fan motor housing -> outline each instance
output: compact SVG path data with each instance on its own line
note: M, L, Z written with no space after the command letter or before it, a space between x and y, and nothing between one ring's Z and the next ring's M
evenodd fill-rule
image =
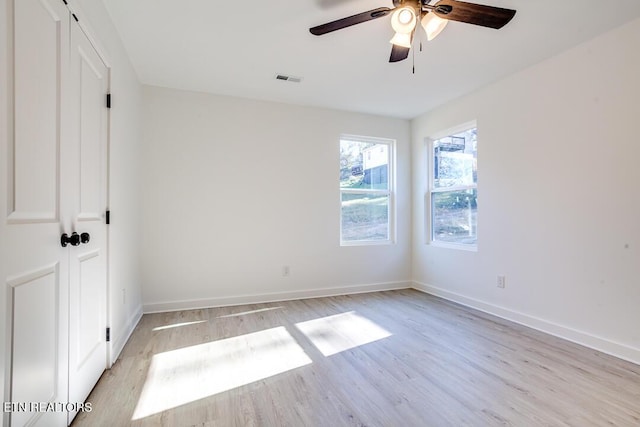
M393 0L393 3L396 8L401 7L413 7L416 9L420 9L421 7L421 1L425 1L428 3L429 0Z

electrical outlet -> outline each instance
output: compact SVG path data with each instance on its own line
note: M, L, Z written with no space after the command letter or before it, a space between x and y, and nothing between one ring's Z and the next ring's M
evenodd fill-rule
M505 288L506 282L506 277L503 275L498 275L497 278L497 287L500 288Z
M282 276L285 277L289 277L290 275L290 267L288 265L284 265L282 268Z

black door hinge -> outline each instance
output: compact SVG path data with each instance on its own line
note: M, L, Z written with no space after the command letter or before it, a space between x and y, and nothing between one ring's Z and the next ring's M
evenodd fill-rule
M110 329L108 326L106 329L106 342L110 342Z
M105 214L105 219L106 225L110 225L110 212L108 209Z
M107 108L111 109L111 94L107 94L106 97L106 104Z

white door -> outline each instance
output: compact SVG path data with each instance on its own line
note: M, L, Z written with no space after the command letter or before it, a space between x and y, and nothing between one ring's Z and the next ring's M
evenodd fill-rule
M3 415L11 426L66 426L76 414L65 412L74 403L83 402L107 365L106 330L106 226L104 222L107 174L107 114L105 99L108 87L107 70L69 13L62 0L9 0L9 122L6 165L8 169L8 208L6 214L6 231L7 305L11 336L9 390L8 400L13 402L14 411ZM78 239L62 247L61 235L71 236L75 231ZM47 403L53 404L54 411L46 408Z
M63 151L64 92L66 88L69 38L69 13L60 0L9 0L9 52L9 103L8 156L7 160L8 174L8 211L6 215L7 251L7 305L11 337L10 399L17 404L35 402L67 402L68 293L69 250L61 248L60 237L64 229L62 207L66 203L61 174L68 166ZM63 412L17 411L8 414L11 425L65 426L67 415Z
M81 245L70 250L69 347L69 402L84 402L90 392L107 366L106 321L107 280L106 275L106 226L104 215L106 211L107 169L107 138L108 112L106 104L106 95L108 91L108 70L78 25L73 22L71 27L70 92L73 105L68 108L72 113L71 124L74 162L80 167L74 169L76 176L72 179L79 184L74 186L73 202L69 207L74 229L81 237ZM68 422L76 415L72 411Z

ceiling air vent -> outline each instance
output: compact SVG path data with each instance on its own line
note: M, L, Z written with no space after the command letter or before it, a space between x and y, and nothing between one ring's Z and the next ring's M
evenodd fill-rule
M295 83L299 83L303 80L302 79L301 77L291 76L280 74L278 74L275 76L276 80L288 81L289 82Z

